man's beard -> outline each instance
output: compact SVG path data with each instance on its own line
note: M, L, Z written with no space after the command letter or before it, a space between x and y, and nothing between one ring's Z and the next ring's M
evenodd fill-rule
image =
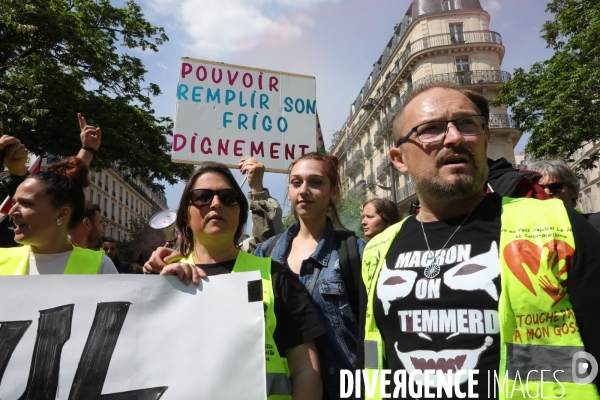
M414 182L417 194L421 197L422 194L444 200L458 200L472 196L483 191L488 175L488 168L485 162L478 166L475 160L474 154L465 145L458 148L440 152L436 158L436 166L435 175L431 178L415 174L411 176ZM454 180L451 182L443 180L440 175L440 170L446 157L455 154L463 154L467 156L475 169L473 174L465 174L465 168L454 168Z

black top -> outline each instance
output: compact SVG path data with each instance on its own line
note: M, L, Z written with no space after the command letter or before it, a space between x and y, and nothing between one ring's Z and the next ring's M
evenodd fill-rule
M291 271L280 264L272 260L271 265L271 277L273 288L275 313L277 324L273 337L278 349L283 356L284 350L311 341L325 333L325 329L321 324L317 315L305 290ZM212 276L231 273L235 265L236 259L214 264L195 264L199 268L203 269L208 276Z
M496 194L488 194L442 250L444 244L463 221L466 215L442 221L424 223L425 234L440 266L440 273L430 278L425 276L426 267L430 265L432 258L425 242L420 222L414 216L408 219L393 242L378 280L375 296L374 314L385 343L386 367L395 370L432 369L479 370L474 391L481 398L488 398L488 371L497 371L500 362L498 303L501 289L498 247L500 238L501 218L501 197ZM573 229L576 251L569 277L568 291L586 350L600 360L600 321L596 307L600 302L600 292L597 288L600 281L600 234L573 209L566 207ZM466 394L467 382L460 386Z

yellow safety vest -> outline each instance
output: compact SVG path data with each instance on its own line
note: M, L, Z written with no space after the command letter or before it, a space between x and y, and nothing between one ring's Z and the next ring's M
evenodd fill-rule
M581 385L572 381L574 364L572 360L576 352L585 351L567 290L568 274L573 261L575 245L568 215L562 201L558 200L516 199L505 197L502 205L500 245L500 267L502 292L499 300L500 342L500 361L498 378L503 392L497 392L499 399L516 398L541 398L541 380L527 379L528 371L553 370L544 377L544 397L583 400L600 400L595 383ZM362 277L367 291L367 306L365 326L365 367L371 380L375 371L384 368L385 347L373 313L376 284L388 251L406 218L369 241L363 255ZM564 370L557 383L552 374L558 369ZM381 399L380 387L377 383L374 399Z
M273 338L277 322L274 310L274 296L271 278L271 258L263 258L239 251L232 273L255 271L260 271L262 282L263 302L266 306L265 317L265 348L266 370L266 387L269 400L292 400L292 388L289 368L287 363L287 359L281 356ZM194 265L192 253L186 258L180 261Z
M103 253L102 251L95 251L74 246L72 252L69 257L63 274L98 274L101 266ZM3 248L0 249L0 275L27 275L30 252L30 246L26 245L21 247Z

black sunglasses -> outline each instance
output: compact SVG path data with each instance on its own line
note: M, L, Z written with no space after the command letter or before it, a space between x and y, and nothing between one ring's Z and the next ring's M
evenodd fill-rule
M559 193L563 190L565 182L554 182L546 185L540 185L543 189L548 188L551 193L555 194Z
M229 188L227 189L215 190L205 189L199 188L201 189L188 190L188 197L191 203L196 206L202 206L211 204L215 195L217 195L221 203L226 206L235 206L239 204L239 192L234 189Z

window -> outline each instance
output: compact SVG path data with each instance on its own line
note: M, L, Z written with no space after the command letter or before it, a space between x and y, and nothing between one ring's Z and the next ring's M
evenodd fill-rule
M99 194L97 194L97 203L99 207L101 204L101 195Z
M104 214L106 217L107 207L108 209L107 204L107 200L108 199L104 198Z
M463 23L452 23L454 24L449 24L450 38L451 44L465 43L465 40L463 28Z
M113 217L114 220L115 212L115 205L114 203L110 204L113 206L111 208L112 210L111 216Z
M455 0L441 0L442 10L446 11L455 10L456 8Z
M89 198L91 202L93 202L94 194L94 190L90 189L90 194Z
M461 57L456 57L455 62L456 70L459 71L463 71L467 72L470 71L470 67L469 58L468 56L463 56Z

